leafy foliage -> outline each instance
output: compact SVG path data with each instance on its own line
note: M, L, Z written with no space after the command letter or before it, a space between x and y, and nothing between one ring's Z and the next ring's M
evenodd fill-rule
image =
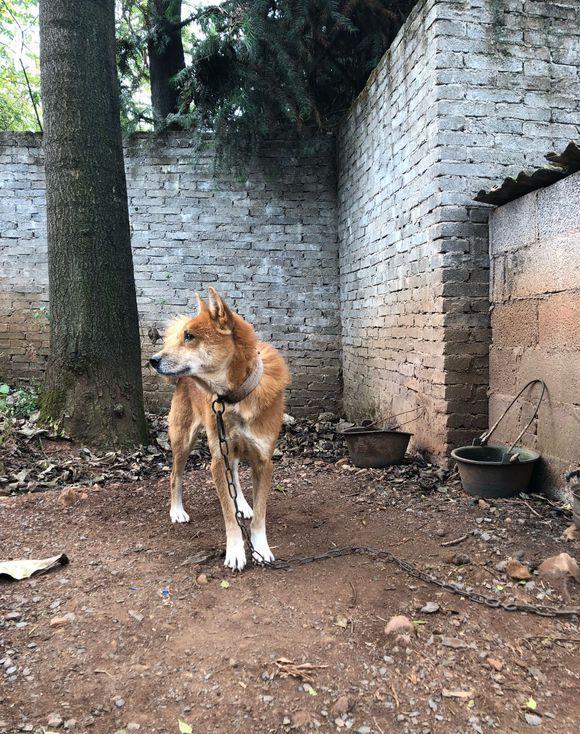
M182 107L177 118L183 126L214 130L219 149L230 158L251 153L262 141L278 129L291 129L306 138L311 132L332 130L343 116L387 48L415 0L228 0L220 5L206 9L198 15L191 37L192 62L177 80L182 90Z
M246 160L264 140L279 132L295 131L306 146L316 142L313 133L333 130L364 85L416 0L227 0L214 6L183 0L185 18L177 27L181 27L188 65L174 80L181 93L180 112L167 118L166 124L204 132L213 130L220 155L230 163ZM157 18L153 0L117 0L117 62L120 82L122 127L127 132L152 127L153 117L148 91L149 77L148 41L164 45L162 30L173 18ZM18 35L24 30L25 43L35 21L38 0L0 0L0 73L0 129L39 129L15 48ZM30 43L26 55L33 98L39 98L39 82L35 43ZM173 13L171 2L167 3L167 13Z
M39 393L37 386L33 385L15 389L11 389L6 383L0 383L0 445L11 435L15 420L19 418L23 418L27 419L38 409Z
M34 43L35 33L33 29L37 22L37 0L0 0L0 130L39 130L40 126L34 109L40 110L40 84L38 54Z
M152 115L150 101L145 91L149 78L147 48L146 41L149 23L148 0L120 0L117 5L116 48L120 93L121 113L121 122L123 130L128 133L133 132L152 122Z

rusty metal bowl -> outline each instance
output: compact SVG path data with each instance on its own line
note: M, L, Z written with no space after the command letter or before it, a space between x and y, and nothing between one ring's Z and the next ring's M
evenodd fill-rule
M531 449L516 447L511 449L511 453L518 454L518 461L513 463L505 463L504 458L509 447L500 445L462 446L452 451L451 455L457 462L462 485L465 491L472 496L488 498L508 498L527 491L535 464L541 456Z
M394 430L376 429L365 427L354 427L346 429L342 432L347 444L351 460L355 466L363 468L381 468L402 462L404 458L412 433L403 432Z

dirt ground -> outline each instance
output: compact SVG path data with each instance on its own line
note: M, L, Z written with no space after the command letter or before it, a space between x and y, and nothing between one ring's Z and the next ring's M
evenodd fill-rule
M166 478L95 487L84 494L49 492L0 498L0 555L5 558L44 557L66 551L71 564L24 582L0 582L0 733L63 731L111 734L120 730L165 734L178 732L180 719L196 733L351 731L361 734L414 733L528 732L532 729L567 734L578 731L580 671L578 622L489 609L417 580L392 565L361 557L336 558L284 572L254 568L237 576L224 569L219 558L196 564L192 555L224 544L221 511L207 471L195 468L186 474L186 508L194 521L173 527L169 521ZM564 551L578 557L578 543L560 539L569 520L549 504L534 500L494 501L482 506L462 493L455 475L433 482L433 467L369 470L285 457L277 463L269 511L269 540L280 557L309 554L338 545L363 544L387 548L439 576L499 597L561 605L566 603L536 577L526 584L509 581L497 563L516 555L533 566L546 557ZM310 681L281 676L275 661L281 658L314 665ZM413 620L416 635L385 636L385 622L400 613ZM580 606L579 586L574 586L567 605Z

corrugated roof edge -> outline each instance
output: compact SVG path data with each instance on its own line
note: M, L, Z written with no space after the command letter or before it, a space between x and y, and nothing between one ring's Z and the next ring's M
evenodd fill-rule
M554 152L548 153L545 157L550 163L532 172L522 171L515 178L511 177L506 178L502 184L487 191L480 190L474 200L483 203L497 205L502 205L533 191L550 185L580 170L580 139L569 143L564 151L559 154Z

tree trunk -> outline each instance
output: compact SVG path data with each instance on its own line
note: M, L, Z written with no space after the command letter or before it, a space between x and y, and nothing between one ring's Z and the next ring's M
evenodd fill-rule
M176 74L185 68L185 61L182 41L181 18L181 0L149 0L150 31L148 41L148 49L151 95L154 118L157 125L164 124L168 115L176 113L179 108L179 93L172 81Z
M115 31L114 0L40 0L40 49L46 179L51 346L41 406L45 417L60 422L74 438L96 445L128 445L146 441L147 433L143 405L140 344L119 111L118 87L115 64Z

